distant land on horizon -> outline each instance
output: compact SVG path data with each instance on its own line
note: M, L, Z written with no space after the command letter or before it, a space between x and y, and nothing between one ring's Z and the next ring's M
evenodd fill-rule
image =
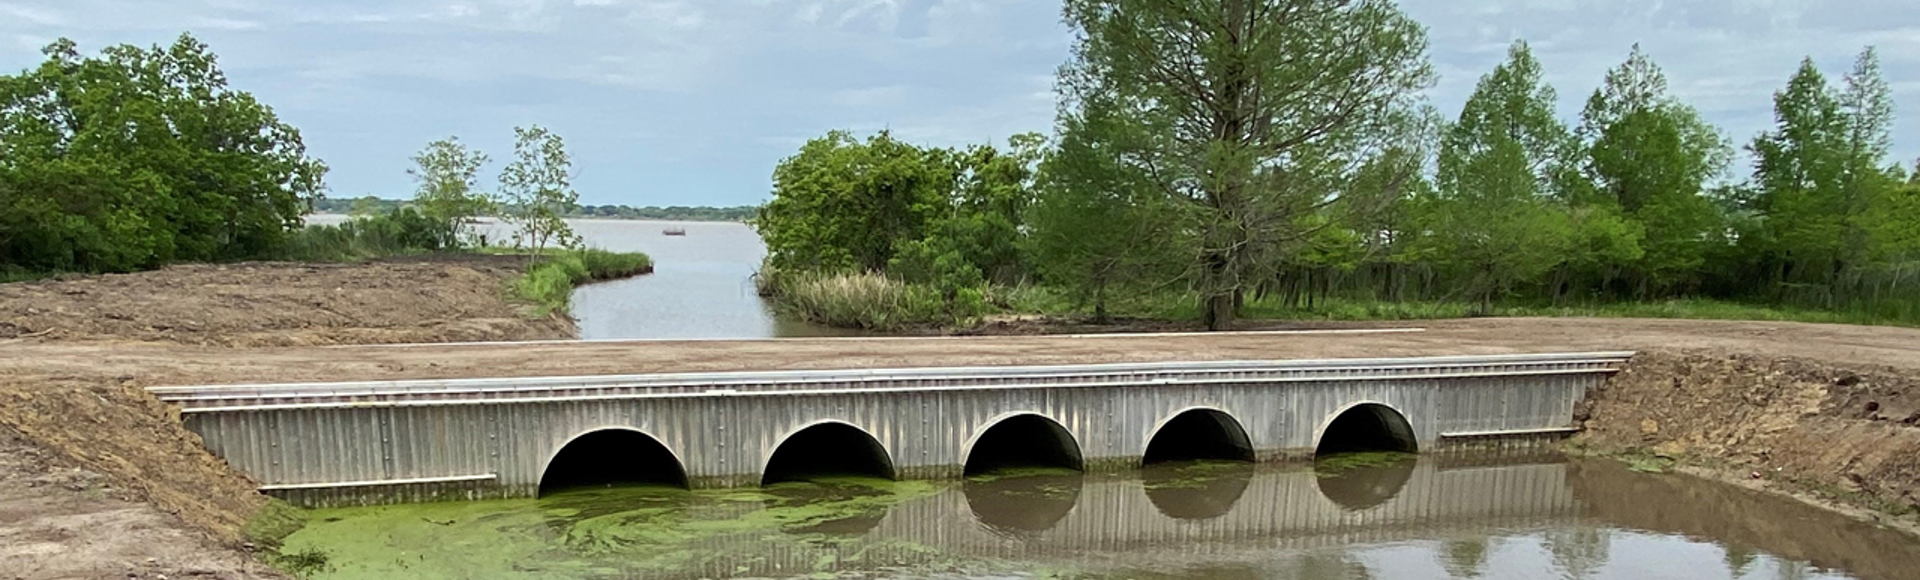
M614 219L745 222L752 218L758 210L757 206L713 207L698 206L638 207L623 205L582 205L562 216L572 218L603 218ZM359 198L323 198L315 201L313 209L316 214L386 213L412 204L411 200L388 199L368 196Z

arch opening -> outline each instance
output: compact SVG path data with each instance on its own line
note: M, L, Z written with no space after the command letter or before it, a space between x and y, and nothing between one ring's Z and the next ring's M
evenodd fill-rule
M1338 454L1372 452L1396 452L1417 453L1417 443L1410 424L1399 412L1385 405L1374 403L1364 403L1345 410L1330 423L1323 432L1315 451L1316 457Z
M769 460L762 477L762 485L809 480L838 476L859 476L894 479L894 467L884 447L872 436L862 429L843 423L820 423L798 431L779 444Z
M994 424L979 435L968 452L963 470L963 475L972 476L1008 469L1035 468L1062 468L1078 471L1083 470L1083 460L1080 448L1070 433L1057 422L1039 415L1024 414L1006 418Z
M637 431L622 429L609 429L587 433L568 442L550 461L540 480L538 495L543 497L555 492L572 489L613 487L635 485L660 485L684 488L688 486L687 476L677 457L663 444L649 435Z
M1171 462L1215 460L1252 462L1256 458L1249 437L1239 422L1225 412L1211 409L1191 409L1178 414L1163 425L1154 433L1143 454L1142 465L1149 465Z

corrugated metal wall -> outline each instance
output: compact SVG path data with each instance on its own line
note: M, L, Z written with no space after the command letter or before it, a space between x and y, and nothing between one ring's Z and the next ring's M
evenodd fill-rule
M1037 414L1062 424L1090 464L1115 465L1139 458L1158 425L1193 407L1217 409L1237 419L1262 457L1312 450L1332 418L1360 403L1382 404L1401 412L1424 449L1447 434L1519 432L1570 427L1572 406L1624 358L1620 353L1597 354L1430 359L1169 365L1089 365L1076 375L1073 367L915 370L836 376L832 372L657 376L559 379L485 380L463 392L460 381L154 389L164 399L183 405L186 423L215 452L274 492L305 504L533 495L550 458L572 439L601 429L628 429L651 435L677 455L696 486L754 485L778 444L802 428L828 421L844 422L871 433L906 477L956 476L972 441L998 421L1020 414Z

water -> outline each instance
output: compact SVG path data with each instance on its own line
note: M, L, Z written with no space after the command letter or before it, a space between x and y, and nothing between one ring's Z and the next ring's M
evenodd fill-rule
M755 231L745 224L726 222L692 222L588 219L567 221L588 246L618 251L646 252L655 262L654 274L584 286L574 292L572 310L583 339L754 338L845 335L853 332L776 317L770 306L756 294L752 279L767 250ZM510 229L494 220L484 220L479 229L493 241L509 240ZM317 215L307 221L313 224L338 224L345 216ZM684 229L685 236L664 236L666 229Z
M701 491L631 488L566 492L542 499L355 508L317 512L310 526L288 538L286 551L322 550L332 566L317 578L883 578L1292 579L1580 579L1607 580L1912 579L1920 568L1920 543L1900 533L1849 520L1796 502L1690 477L1634 473L1610 461L1449 456L1349 462L1320 468L1206 463L1106 475L1032 471L952 483L842 479L749 490Z

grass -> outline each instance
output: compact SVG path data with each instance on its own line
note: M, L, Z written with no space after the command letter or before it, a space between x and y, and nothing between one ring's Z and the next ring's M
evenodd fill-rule
M577 286L591 282L625 278L652 271L652 261L646 254L635 252L614 252L600 249L588 248L530 257L534 262L523 275L510 283L514 296L533 304L537 315L544 316L568 310L572 293ZM488 253L504 253L497 249L489 249Z
M782 274L763 273L760 279L762 292L769 295L782 312L807 321L831 326L881 331L900 330L917 326L949 325L957 322L939 293L930 287L909 284L878 274L818 274L814 273Z
M1707 299L1676 299L1647 302L1602 302L1558 306L1520 302L1496 303L1489 317L1570 317L1747 320L1920 327L1920 300L1909 302L1891 300L1832 310L1766 305ZM1240 312L1243 320L1342 321L1424 320L1476 317L1472 304L1463 302L1421 301L1397 302L1340 298L1328 298L1309 308L1291 306L1277 299L1249 300ZM1198 299L1189 294L1171 292L1110 303L1109 308L1115 316L1156 320L1199 320ZM1080 315L1084 311L1057 293L1043 288L1025 288L1008 291L1015 311L1052 315Z
M11 265L0 265L0 284L7 283L31 281L55 277L61 274L60 272L46 272L25 270Z

